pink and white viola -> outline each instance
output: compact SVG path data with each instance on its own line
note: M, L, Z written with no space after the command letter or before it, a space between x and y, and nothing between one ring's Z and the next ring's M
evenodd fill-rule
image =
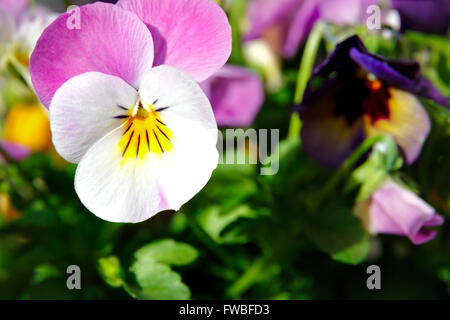
M30 70L34 87L42 103L49 107L51 128L55 147L59 154L69 161L78 164L75 179L75 189L82 203L99 218L115 222L140 222L164 210L177 210L205 186L218 162L217 141L217 126L210 103L197 82L207 78L224 65L231 51L231 29L223 10L211 0L120 0L117 5L98 3L79 7L80 28L67 28L67 21L71 13L63 14L43 32L31 57Z

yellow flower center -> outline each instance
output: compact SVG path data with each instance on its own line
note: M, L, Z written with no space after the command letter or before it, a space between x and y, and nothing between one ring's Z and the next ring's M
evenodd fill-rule
M172 133L162 119L158 111L151 105L147 108L143 107L139 100L136 112L133 107L124 118L123 135L118 144L122 157L122 165L126 160L133 159L141 160L146 158L151 153L156 155L160 155L173 149L172 140Z

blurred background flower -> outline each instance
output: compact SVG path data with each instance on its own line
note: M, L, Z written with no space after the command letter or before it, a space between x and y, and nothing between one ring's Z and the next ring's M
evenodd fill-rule
M42 32L58 15L45 7L40 5L30 5L27 0L9 1L11 0L0 0L0 13L3 17L2 22L6 34L0 36L0 51L2 47L7 59L13 59L26 67L28 67L29 58L38 38Z
M391 0L392 6L400 13L402 27L402 31L409 30L415 30L430 33L446 34L450 25L450 7L447 0Z
M28 147L33 152L41 152L49 149L51 145L51 136L48 117L47 113L39 103L18 103L11 108L6 118L3 135L6 140L18 144Z
M323 20L337 24L346 25L359 24L365 22L366 13L366 9L369 5L376 4L378 0L336 0L332 1L320 0L282 0L278 1L264 0L250 0L248 6L248 11L249 29L245 35L243 40L250 40L264 36L277 52L282 53L284 57L289 58L295 55L301 43L309 33L315 23L319 20Z
M230 65L225 65L211 77L201 83L201 87L211 102L218 126L239 127L244 127L252 124L264 100L264 90L262 81L256 73L248 69L242 67Z
M447 107L449 101L440 94L434 86L421 76L418 64L412 62L390 61L378 56L370 55L358 37L354 36L342 41L325 61L314 70L313 78L318 75L329 79L316 91L307 93L302 104L298 106L303 122L301 134L306 152L323 164L333 167L340 165L357 146L367 137L382 134L392 134L405 155L406 162L410 164L417 158L424 142L430 131L430 121L426 112L420 103L411 93L431 99Z
M9 157L13 159L14 160L21 160L27 157L30 153L30 149L23 145L4 140L0 140L0 147L6 154L7 155L0 154L0 158L4 164L7 160L9 160L4 157Z

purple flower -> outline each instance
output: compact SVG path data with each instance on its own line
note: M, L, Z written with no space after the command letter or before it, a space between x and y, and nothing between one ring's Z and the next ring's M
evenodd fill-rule
M14 160L22 160L26 158L30 155L30 150L25 146L7 141L5 140L0 140L0 147ZM5 159L4 159L3 155L0 154L0 162L4 162L7 160Z
M421 244L436 238L437 232L428 228L442 225L444 221L443 217L436 213L434 209L412 192L400 186L389 179L380 186L371 196L368 200L357 204L355 208L355 214L361 218L366 228L373 234L377 234L382 233L406 236L415 244Z
M401 30L415 30L430 33L446 34L450 25L450 4L448 0L392 0L392 6L399 12L401 19Z
M264 98L264 92L262 80L256 73L246 68L230 65L226 65L212 76L200 84L203 90L210 100L212 105L216 120L219 126L235 127L238 126L249 126L253 121L262 105Z
M352 24L361 23L366 14L366 10L369 5L377 3L377 0L276 0L250 0L247 8L250 27L248 31L244 36L244 40L249 40L261 37L270 30L274 30L280 44L277 44L281 53L288 58L296 54L298 48L301 42L309 33L316 21L321 19L338 24Z
M211 0L122 0L115 5L100 2L80 7L80 29L71 29L66 26L71 13L62 14L44 32L37 43L30 62L32 82L41 101L49 107L52 138L56 150L63 158L78 165L75 177L75 189L82 203L92 212L102 219L115 222L141 222L164 210L177 210L204 187L218 163L217 139L218 129L210 103L198 84L220 69L228 58L231 47L231 30L224 11Z
M326 82L315 91L308 90L301 105L297 107L303 121L301 135L305 151L322 164L332 167L339 166L346 158L366 137L381 134L392 134L403 153L406 161L409 165L417 158L430 129L429 116L414 95L431 99L448 107L448 100L439 93L427 80L420 76L419 65L415 62L388 60L372 54L367 51L358 37L353 36L340 43L326 60L314 70L313 77L327 78Z

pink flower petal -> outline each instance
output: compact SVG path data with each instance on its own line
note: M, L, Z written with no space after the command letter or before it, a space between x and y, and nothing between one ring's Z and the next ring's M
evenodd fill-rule
M257 74L246 68L236 66L226 65L207 80L201 83L202 88L210 100L212 105L215 117L219 126L247 126L252 123L264 100L264 93L262 80Z
M231 28L224 12L217 4L210 0L120 0L117 5L133 12L147 25L152 34L155 45L155 66L163 64L174 66L188 73L197 81L203 81L225 64L231 52Z
M302 5L301 9L297 12L292 21L289 27L285 42L283 48L283 55L286 57L291 57L295 55L303 39L305 39L320 16L317 0L305 0Z
M248 0L247 10L248 18L250 22L250 28L244 37L245 40L251 40L260 37L266 29L272 26L291 22L293 17L302 5L303 0L279 0L275 1L271 0Z
M301 42L307 35L316 21L320 17L319 10L319 0L250 0L247 9L250 28L244 36L244 40L250 40L264 36L265 32L271 29L276 30L280 42L275 45L277 49L284 57L289 58L295 55Z
M30 149L25 146L18 144L6 141L7 140L3 140L1 141L0 142L0 146L12 159L17 160L22 160L29 156L30 154ZM0 163L5 161L4 157L0 154Z
M370 218L370 231L374 233L383 233L401 235L407 236L414 244L421 244L431 240L436 236L436 232L427 228L440 225L444 222L442 217L436 213L433 208L412 192L403 188L392 181L388 180L377 190L371 195L371 202L369 210Z
M153 44L151 34L143 23L133 14L114 5L99 2L94 4L79 7L80 28L67 28L75 17L76 12L65 13L55 20L43 33L36 45L30 61L30 69L33 85L42 103L48 107L55 92L65 81L77 75L91 71L95 71L120 77L132 86L137 87L141 76L151 68L153 63Z

